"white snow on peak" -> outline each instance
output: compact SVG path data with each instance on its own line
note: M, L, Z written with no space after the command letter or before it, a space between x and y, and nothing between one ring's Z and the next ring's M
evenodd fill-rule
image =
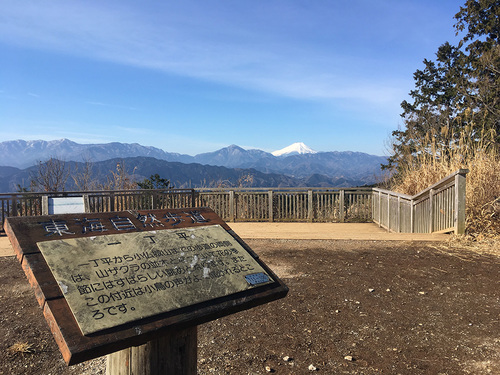
M282 149L272 152L272 155L277 156L289 155L294 154L305 154L309 153L313 154L317 152L301 142L297 142Z

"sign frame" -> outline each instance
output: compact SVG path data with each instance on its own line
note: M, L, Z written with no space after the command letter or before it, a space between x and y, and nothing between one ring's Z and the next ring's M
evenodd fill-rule
M285 297L289 289L258 256L228 225L209 208L197 208L125 211L117 212L69 214L24 217L10 217L6 220L5 229L29 282L33 288L38 302L66 363L72 365L134 346L138 346L165 335L174 330L183 329L197 325ZM53 240L127 233L160 231L166 229L194 228L219 224L233 239L235 239L271 278L272 282L261 285L256 285L250 289L188 306L97 332L84 336L58 284L37 244L41 242ZM119 217L131 225L121 227L111 223ZM56 223L51 226L45 223Z

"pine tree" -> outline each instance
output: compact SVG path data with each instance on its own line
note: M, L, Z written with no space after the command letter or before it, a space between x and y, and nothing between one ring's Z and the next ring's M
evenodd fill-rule
M447 42L440 46L436 54L436 61L424 59L424 69L414 72L415 89L410 92L411 102L405 100L401 103L404 128L393 132L392 147L393 152L384 168L399 170L403 163L411 162L411 155L437 144L452 147L457 142L463 129L468 126L467 132L471 135L470 142L475 142L486 133L493 134L498 146L500 131L500 46L499 41L500 19L500 0L468 0L455 16L457 20L455 27L457 33L466 32L458 46L454 46Z

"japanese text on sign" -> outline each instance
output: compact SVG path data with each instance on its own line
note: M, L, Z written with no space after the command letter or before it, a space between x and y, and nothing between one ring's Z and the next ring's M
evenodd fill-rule
M88 334L154 315L243 291L273 281L255 259L230 235L219 225L190 228L106 235L40 242L38 245L57 281L83 333Z

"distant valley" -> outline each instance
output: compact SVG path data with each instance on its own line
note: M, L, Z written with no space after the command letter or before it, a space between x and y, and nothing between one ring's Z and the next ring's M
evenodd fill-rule
M256 187L353 187L375 183L380 173L380 166L387 158L358 152L315 152L300 142L281 150L271 153L260 150L246 150L236 145L232 145L213 152L199 154L194 156L167 152L157 148L133 144L115 143L99 144L79 144L66 139L54 141L9 141L0 143L0 192L15 191L17 184L24 186L29 182L30 174L36 169L35 164L53 157L66 161L71 170L82 170L84 161L91 161L94 176L98 181L116 169L116 164L122 162L138 181L156 173L171 180L175 187L212 187L223 182L227 185L237 186L240 179L244 176L253 176L251 186ZM67 190L74 188L69 180Z

